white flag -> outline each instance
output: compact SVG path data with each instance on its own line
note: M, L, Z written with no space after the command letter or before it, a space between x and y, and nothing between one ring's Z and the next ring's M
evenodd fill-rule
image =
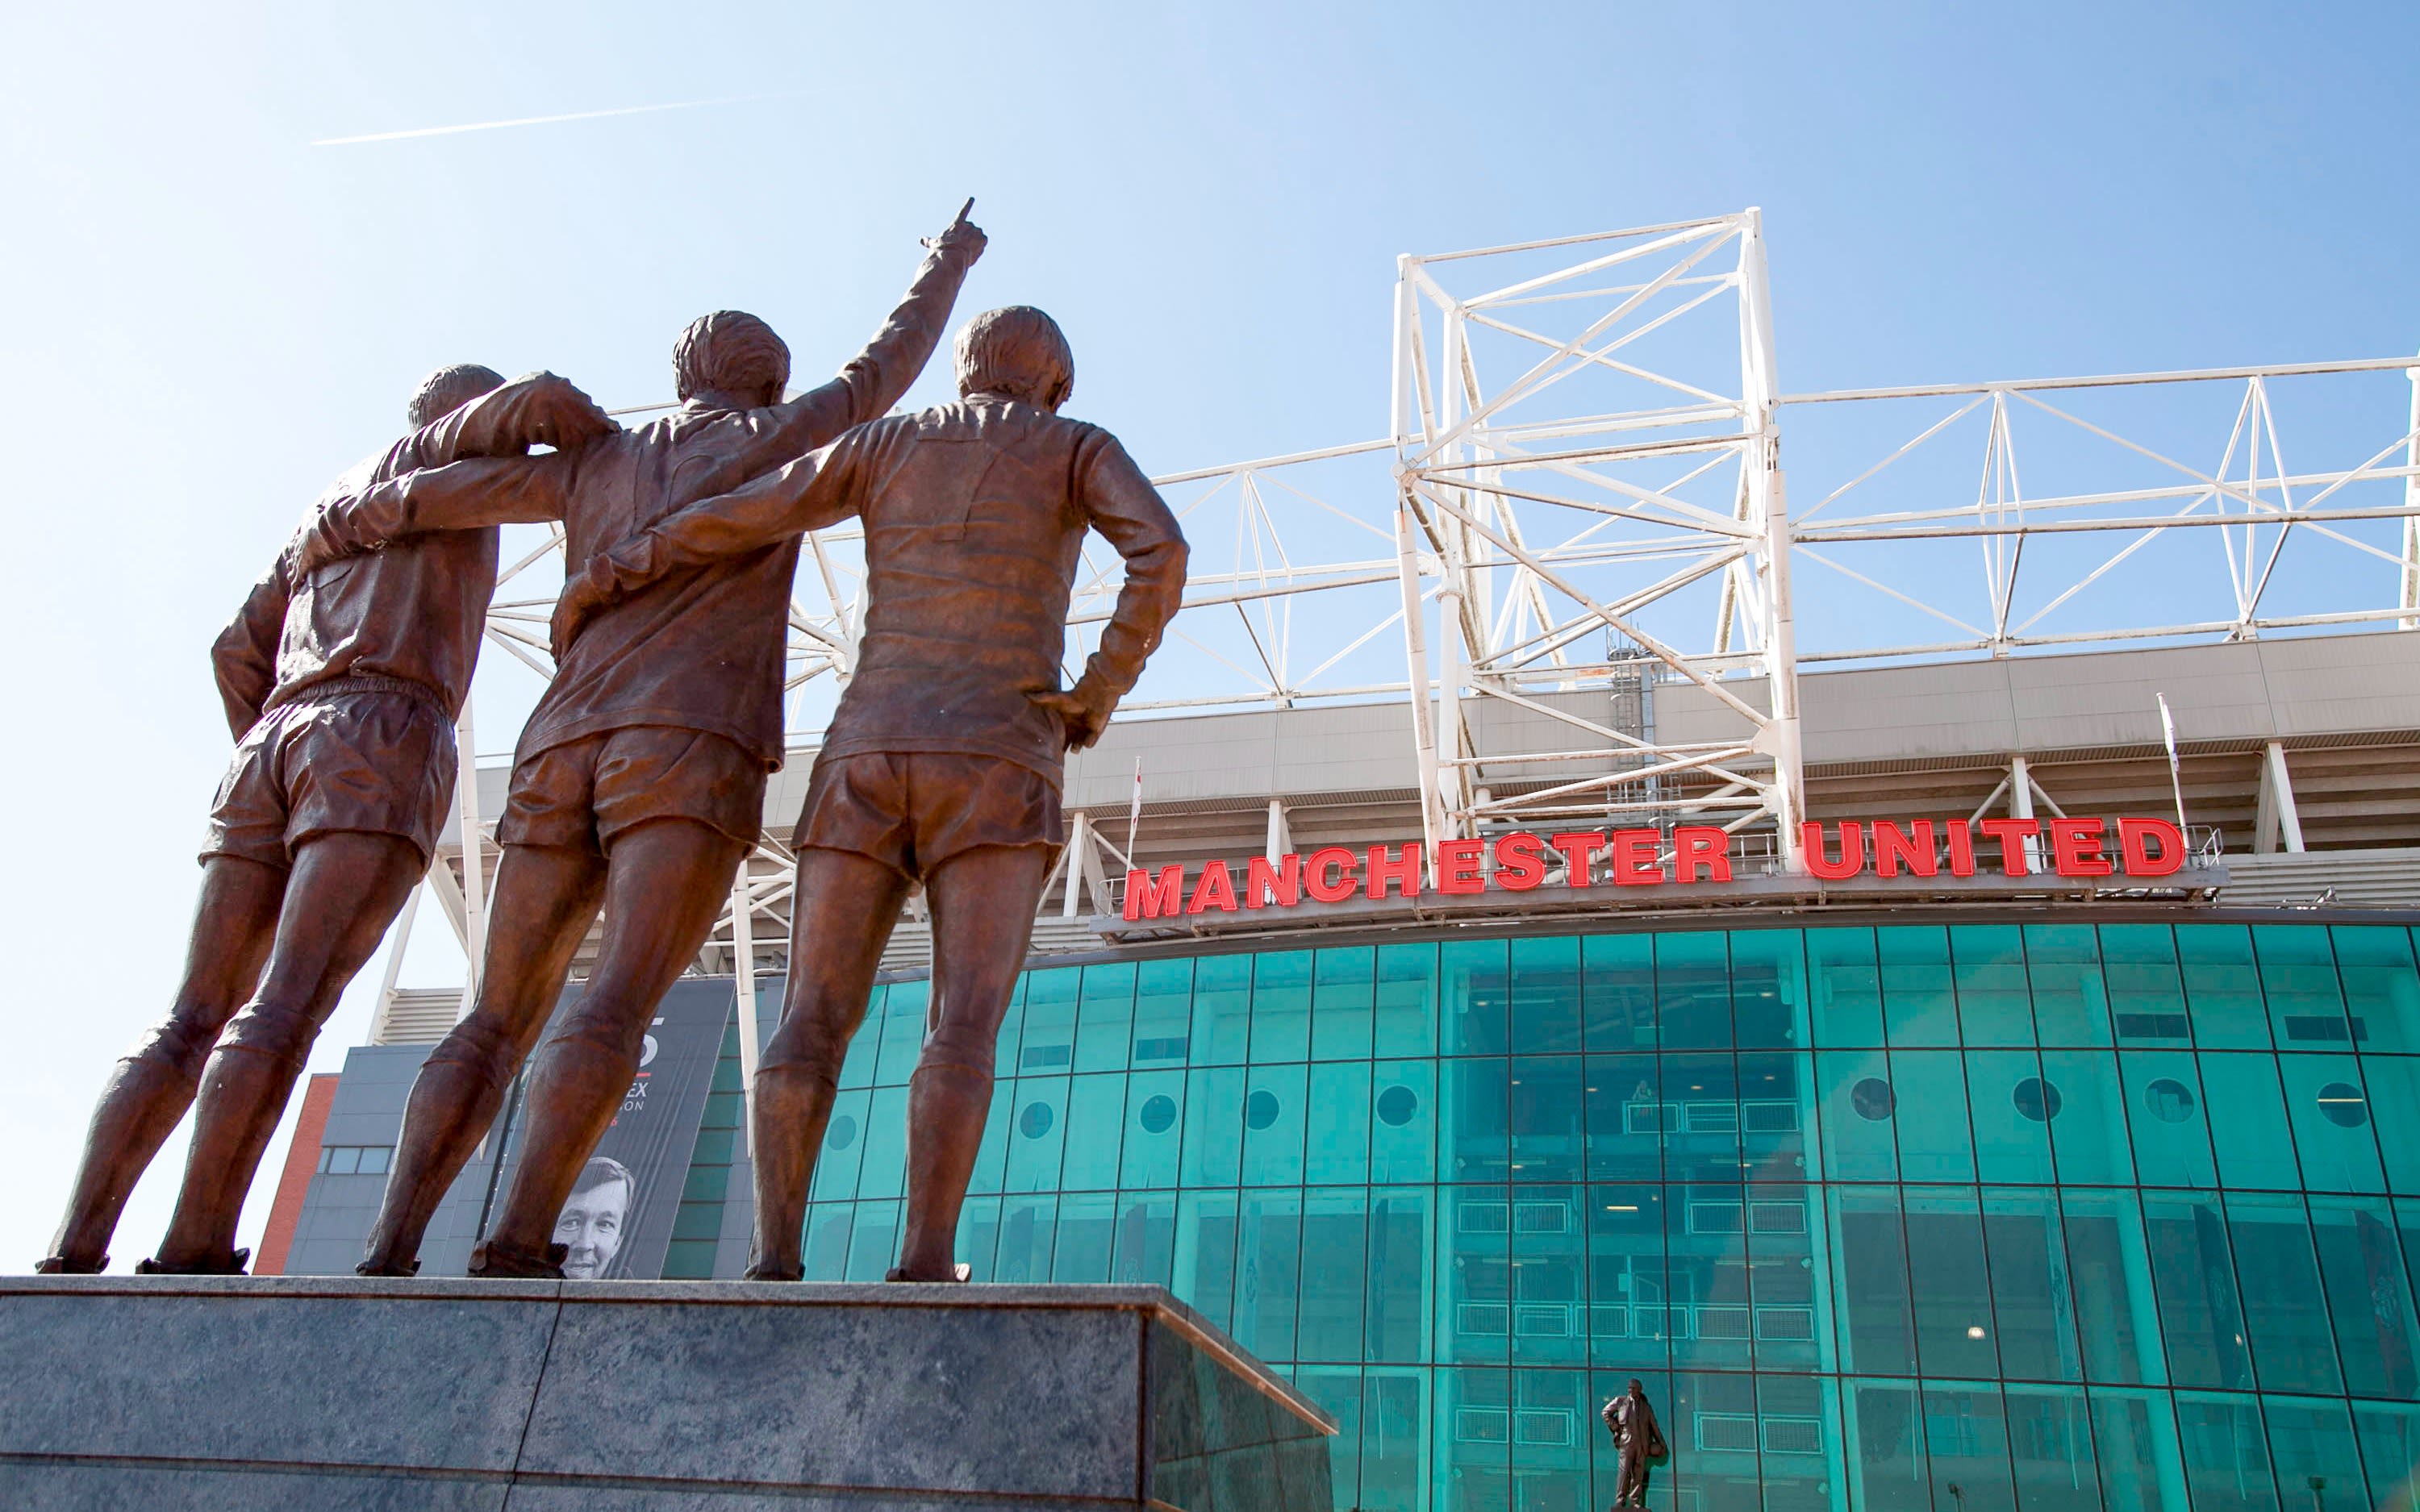
M2164 693L2155 694L2163 724L2164 739L2171 778L2180 831L2184 831L2186 826L2184 804L2181 790L2180 764L2175 723Z
M1142 800L1142 757L1136 757L1134 785L1130 801L1128 845L1126 849L1130 866L1134 855Z

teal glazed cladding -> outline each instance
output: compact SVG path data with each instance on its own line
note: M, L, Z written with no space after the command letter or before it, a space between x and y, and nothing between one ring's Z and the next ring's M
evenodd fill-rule
M1650 1502L1668 1512L1867 1508L1884 1512L2335 1512L2415 1505L2420 1358L2411 1272L2420 1268L2420 981L2405 928L2279 923L1971 924L1468 938L1169 958L1031 971L1000 1039L998 1092L959 1244L979 1280L1161 1282L1286 1374L1344 1425L1333 1453L1338 1507L1579 1512L1611 1501L1614 1457L1595 1410L1636 1375L1655 1402L1676 1454L1654 1473ZM879 1278L897 1242L906 1086L924 1023L926 982L880 988L849 1057L807 1220L810 1278ZM696 1264L709 1252L727 1134L692 1168ZM736 1066L724 1079L709 1127L737 1126Z

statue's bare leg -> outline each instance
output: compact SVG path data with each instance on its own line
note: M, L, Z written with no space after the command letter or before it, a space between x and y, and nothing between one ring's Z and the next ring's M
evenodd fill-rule
M446 1192L485 1136L500 1110L510 1080L558 1000L573 956L597 913L606 873L604 858L580 848L507 844L497 874L476 1006L432 1052L414 1082L383 1202L358 1269L368 1274L412 1274L426 1229Z
M530 1084L521 1157L489 1242L493 1250L526 1256L543 1255L581 1169L618 1111L638 1067L646 1028L664 994L694 960L731 893L733 876L747 845L705 824L664 817L625 830L613 841L605 882L605 925L599 954L583 993L539 1054Z
M926 878L934 916L935 1023L909 1084L905 1232L898 1279L914 1281L954 1280L956 1230L991 1101L1000 1027L1030 946L1032 921L1047 874L1049 852L1041 845L978 848L948 858Z
M756 1072L751 1149L756 1206L754 1252L748 1274L756 1279L796 1279L801 1273L801 1232L809 1185L832 1108L840 1066L866 1009L874 976L910 885L890 866L853 853L810 848L799 850L794 892L791 965L783 1015Z
M377 947L426 869L426 858L411 841L382 832L336 831L317 836L298 849L267 964L252 998L235 1014L201 1077L195 1128L178 1202L155 1264L168 1270L232 1268L233 1242L246 1195L318 1031L345 988Z
M286 870L229 854L207 860L183 978L170 1011L114 1068L93 1113L67 1212L44 1268L71 1272L98 1272L123 1208L139 1179L193 1102L210 1051L224 1026L253 990L271 947L287 882Z

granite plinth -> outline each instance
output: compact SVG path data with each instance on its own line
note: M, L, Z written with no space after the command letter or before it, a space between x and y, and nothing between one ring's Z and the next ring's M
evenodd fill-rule
M105 1276L0 1278L0 1332L11 1366L0 1379L0 1504L17 1510L147 1506L267 1512L320 1507L717 1512L757 1507L800 1512L1174 1508L1186 1512L1326 1512L1330 1505L1326 1416L1160 1288L1118 1286L908 1286Z

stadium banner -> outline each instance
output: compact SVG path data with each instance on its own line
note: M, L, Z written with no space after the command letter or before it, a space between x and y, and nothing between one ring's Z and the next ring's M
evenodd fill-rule
M1719 826L1681 825L1667 835L1651 827L1437 841L1425 867L1421 844L1330 847L1246 861L1241 872L1220 858L1189 870L1181 864L1128 871L1123 913L1127 921L1343 902L1356 896L1417 898L1426 889L1444 896L1528 891L1543 887L1559 872L1558 887L1574 887L1732 883L1732 836ZM2147 880L2173 875L2185 865L2187 843L2177 824L2153 817L1808 822L1800 827L1805 872L1819 881L1845 881L1868 874L1884 879L2047 874L2071 879L2115 877Z

